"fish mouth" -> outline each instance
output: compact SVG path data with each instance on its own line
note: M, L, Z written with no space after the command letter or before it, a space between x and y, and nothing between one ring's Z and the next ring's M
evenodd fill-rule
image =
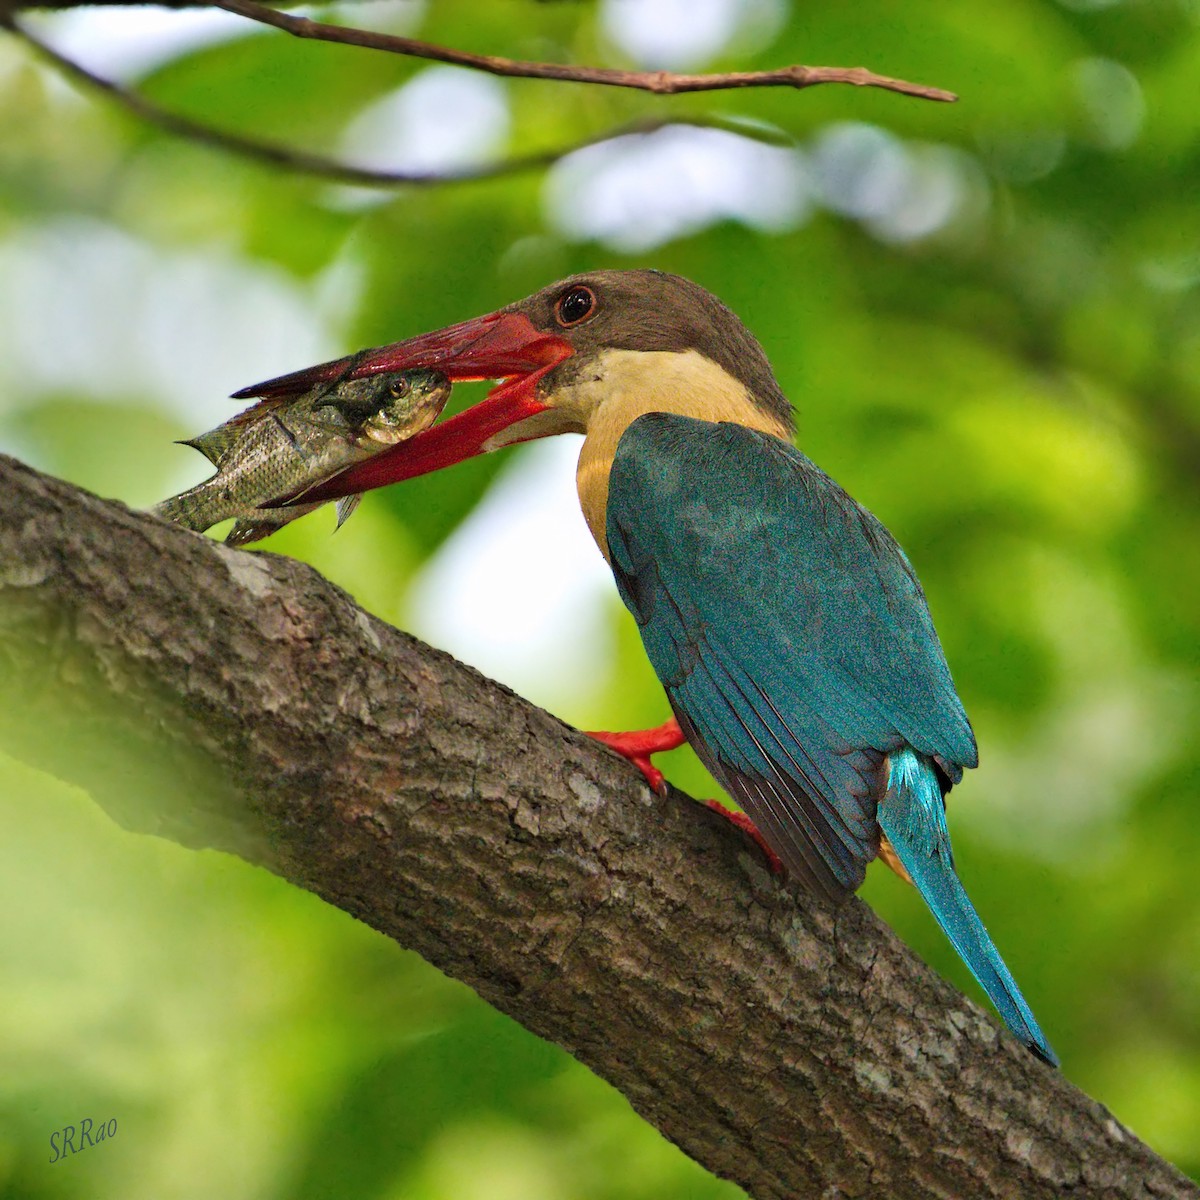
M378 424L370 423L364 430L367 439L380 445L395 446L418 436L431 426L441 414L451 394L452 386L448 378L438 373L443 382L419 398L407 416L393 422Z

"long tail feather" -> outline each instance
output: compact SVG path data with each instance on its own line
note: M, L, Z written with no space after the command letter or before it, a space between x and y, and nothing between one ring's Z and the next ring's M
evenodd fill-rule
M888 756L888 790L878 808L878 820L882 830L951 943L975 976L1012 1032L1037 1056L1057 1067L1057 1059L955 873L941 792L932 762L909 748Z

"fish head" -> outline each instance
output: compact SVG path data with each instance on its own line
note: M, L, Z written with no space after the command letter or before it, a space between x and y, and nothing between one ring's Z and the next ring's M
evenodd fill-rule
M363 423L362 430L367 437L381 444L394 444L404 441L429 427L441 413L447 403L452 387L450 379L440 371L421 368L375 375L370 381L375 384L378 406L372 415Z

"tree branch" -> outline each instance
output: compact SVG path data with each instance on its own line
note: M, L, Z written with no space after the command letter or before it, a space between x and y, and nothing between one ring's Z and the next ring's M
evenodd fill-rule
M461 66L504 77L532 78L634 89L661 95L758 87L784 86L799 89L832 83L879 88L922 99L953 103L958 97L949 91L876 74L864 68L813 67L794 65L768 71L689 75L661 71L649 72L515 60L498 56L477 54L404 37L355 28L331 25L277 10L251 0L209 0L215 6L302 38L362 47Z
M641 1113L699 1162L758 1197L1020 1197L1200 1197L1198 1190L1059 1074L1041 1064L918 961L860 901L834 911L782 887L736 830L678 794L660 802L616 756L468 668L370 617L308 567L285 558L231 550L0 459L0 748L83 786L125 827L238 854L325 898L425 957L536 1033L557 1042L619 1088Z
M162 108L137 93L99 75L40 40L0 8L0 26L8 29L70 78L106 95L132 114L166 132L204 146L297 173L356 186L387 188L409 185L424 186L482 181L546 167L576 151L626 136L646 135L671 126L684 126L719 129L772 145L791 145L790 139L776 131L714 115L649 118L627 123L562 147L485 164L441 172L407 171L366 168L290 146L221 130Z
M527 61L463 51L401 36L319 22L274 9L253 0L201 0L205 4L284 31L299 38L361 47L460 66L501 76L585 83L665 94L780 86L802 89L831 83L878 88L921 99L953 103L958 97L947 90L880 75L865 68L813 67L794 65L767 71L688 75L662 71L648 72ZM96 1L87 0L0 0L0 14L39 8L61 10ZM190 7L196 0L160 0L167 7ZM103 3L123 3L127 0L99 0Z

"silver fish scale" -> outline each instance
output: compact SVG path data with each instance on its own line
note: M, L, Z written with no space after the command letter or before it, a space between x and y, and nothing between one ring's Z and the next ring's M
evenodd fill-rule
M437 371L412 370L323 385L290 403L270 406L260 417L247 419L244 414L189 443L207 455L218 467L216 475L155 507L154 514L199 532L231 517L240 519L228 539L238 545L264 536L319 505L269 508L270 502L305 491L428 427L440 413L450 393L450 382ZM354 501L339 506L340 523L353 511Z

